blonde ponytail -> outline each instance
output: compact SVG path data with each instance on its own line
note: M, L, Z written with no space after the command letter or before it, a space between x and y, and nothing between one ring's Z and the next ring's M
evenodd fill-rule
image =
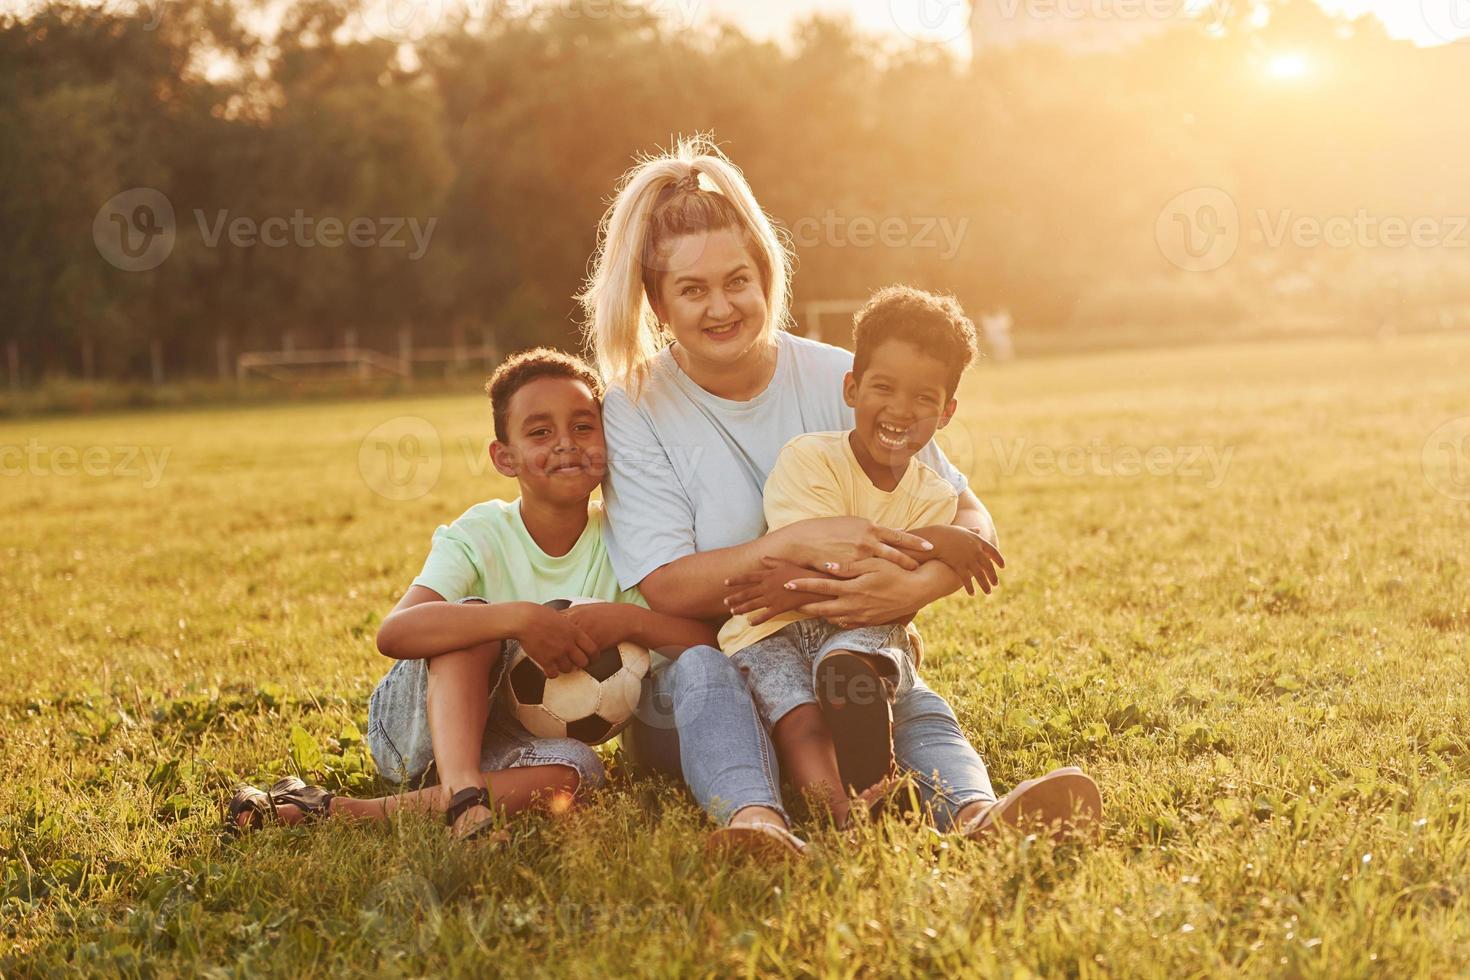
M658 258L670 242L679 235L735 228L742 232L759 269L767 304L766 337L789 324L791 260L786 242L756 200L744 176L706 135L679 139L671 152L642 159L620 179L614 201L599 224L599 241L587 284L577 298L583 308L583 342L606 382L624 384L635 397L651 360L670 341L649 304L649 291L657 287Z

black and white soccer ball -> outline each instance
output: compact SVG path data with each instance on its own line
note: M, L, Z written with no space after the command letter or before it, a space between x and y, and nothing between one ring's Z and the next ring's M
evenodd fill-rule
M570 737L591 745L601 744L616 735L631 722L650 668L650 654L645 648L625 641L602 651L584 668L549 679L537 663L518 647L509 668L507 699L516 718L527 731L539 737L554 738ZM559 611L574 605L599 601L592 598L556 599L544 604Z

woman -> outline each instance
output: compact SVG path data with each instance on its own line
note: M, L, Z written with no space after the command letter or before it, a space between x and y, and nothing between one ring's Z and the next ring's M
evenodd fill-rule
M789 254L739 171L711 142L682 140L672 153L642 161L626 175L603 222L592 275L583 295L587 343L610 386L603 406L610 465L604 491L609 521L606 543L622 587L638 586L653 609L703 620L726 618L727 580L773 562L832 572L832 576L801 578L798 588L831 596L802 609L846 627L891 623L962 587L959 579L941 561L919 563L900 550L925 546L913 536L854 518L812 519L766 535L760 494L781 445L800 433L851 428L851 415L841 398L841 380L852 364L849 352L788 334ZM652 704L672 716L665 721L645 713L627 738L636 762L680 775L721 827L715 841L802 852L780 801L778 762L741 676L718 649L697 646L655 677ZM974 836L1001 822L1095 817L1101 808L1095 784L1074 768L1026 782L997 804L984 763L963 735L948 702L920 682L893 703L893 746L898 767L912 776L940 828ZM931 443L921 456L962 493L955 522L996 541L991 518L958 472Z

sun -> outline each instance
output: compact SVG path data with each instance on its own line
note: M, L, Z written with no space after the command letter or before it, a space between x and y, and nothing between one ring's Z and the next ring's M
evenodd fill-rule
M1307 56L1299 52L1281 52L1270 57L1265 66L1266 72L1271 78L1284 81L1293 81L1307 77L1312 71L1312 63Z

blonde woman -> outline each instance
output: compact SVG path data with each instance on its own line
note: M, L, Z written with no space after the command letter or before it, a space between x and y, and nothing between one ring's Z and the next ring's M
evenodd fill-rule
M894 623L963 585L945 563L909 557L929 547L923 539L853 517L808 520L766 534L762 490L780 448L797 434L852 428L852 411L842 399L842 380L853 364L850 352L787 333L790 255L741 173L709 140L694 137L657 157L642 160L624 177L602 225L591 277L582 295L588 348L609 385L603 411L610 466L604 489L608 517L607 546L622 587L639 586L652 609L707 621L727 618L728 580L768 567L808 569L794 585L814 599L801 610L845 627ZM681 775L697 799L722 826L715 841L800 853L805 845L791 834L779 791L779 765L741 674L717 648L696 646L655 676L651 705L667 714L663 724L649 713L635 725L628 743L639 764ZM944 699L918 681L894 700L892 733L832 731L834 741L883 746L901 770L913 776L940 829L975 837L998 822L1094 815L1100 805L1093 782L1075 769L1049 774L997 801L984 765ZM931 442L919 456L961 492L955 523L996 541L990 516L960 474Z

